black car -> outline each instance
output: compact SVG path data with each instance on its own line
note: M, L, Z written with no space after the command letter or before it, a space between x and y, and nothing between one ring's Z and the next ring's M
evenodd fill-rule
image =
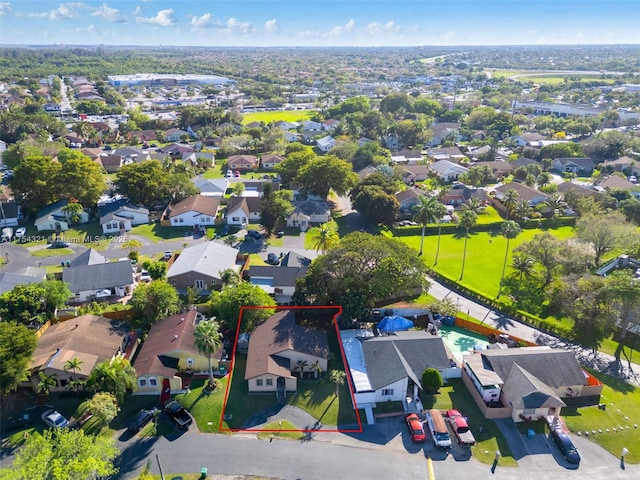
M52 249L59 248L65 248L69 247L69 244L63 240L57 239L51 243L49 248L54 248Z
M570 463L577 465L580 463L580 456L575 446L569 436L565 433L559 430L554 430L551 432L551 436L566 460Z
M142 409L133 417L127 422L127 429L129 432L136 433L139 431L153 419L154 415L153 411L145 409Z
M277 255L273 253L269 253L267 257L266 263L270 264L271 265L279 265L280 261Z
M262 238L262 234L259 232L255 230L248 230L246 235L254 239L258 240Z
M30 413L26 412L16 417L11 417L7 420L5 429L8 431L23 429L33 424L33 420Z

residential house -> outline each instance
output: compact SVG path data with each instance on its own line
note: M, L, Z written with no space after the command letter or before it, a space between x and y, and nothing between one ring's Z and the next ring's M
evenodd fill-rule
M215 221L220 207L220 200L212 196L198 195L194 195L179 202L168 209L166 216L169 220L171 226L179 226L202 227L215 225Z
M473 166L482 167L487 167L491 173L493 179L501 179L508 176L512 174L515 168L511 162L505 161L489 161L485 162L477 162L473 164Z
M299 126L299 124L294 122L290 122L284 121L280 120L282 121L275 121L273 125L285 131L296 130Z
M322 123L322 130L328 131L330 132L336 129L340 124L339 120L333 119L328 119L323 122Z
M225 178L221 179L206 179L197 177L193 181L194 185L200 190L200 195L213 197L220 198L224 197L226 192L229 187L229 180Z
M401 148L402 144L400 137L394 134L388 134L384 137L383 141L386 148L393 151L399 150Z
M462 166L447 160L441 160L429 165L430 171L437 175L441 179L446 182L457 180L459 176L469 171L468 169Z
M80 303L94 300L100 298L116 297L121 298L129 295L133 292L134 280L131 262L128 258L121 261L69 266L62 271L62 280L69 284L69 288L74 296L71 301Z
M68 230L71 219L69 214L65 213L63 209L69 202L65 198L44 208L39 211L34 224L38 232L45 231L54 231L59 232ZM89 222L89 214L85 211L84 211L78 215L78 221L75 223L83 224Z
M212 152L186 152L182 154L182 162L189 162L192 166L196 167L205 166L208 168L215 166L215 154Z
M599 182L598 186L607 190L617 189L626 190L630 192L636 198L640 199L640 187L625 178L620 177L616 175L612 175L605 178Z
M402 150L392 154L391 159L392 163L414 165L419 163L423 161L424 157L422 156L421 152L417 151L406 150Z
M410 185L426 180L429 176L430 170L428 165L418 164L410 164L403 167L401 174L402 179L405 184Z
M371 165L369 165L356 172L359 176L362 180L363 179L370 174L380 171L377 168Z
M183 137L185 136L189 137L190 136L188 132L184 130L175 128L171 128L164 132L164 137L166 142L180 142Z
M123 157L119 155L102 155L95 161L102 166L107 173L115 173L124 165L123 161Z
M252 121L254 122L250 122L244 125L245 129L261 129L264 127L264 123L262 122L256 121Z
M467 158L460 150L458 147L443 147L441 148L433 148L426 151L427 156L431 158L436 161L445 160L456 162Z
M267 169L273 169L277 165L284 161L286 157L276 154L267 154L262 156L261 160L261 164L262 168Z
M128 204L125 200L120 200L115 202L107 203L98 206L99 221L104 234L117 234L121 235L130 230L135 226L149 223L149 210L145 207Z
M129 138L137 137L141 142L141 143L154 142L159 140L157 134L156 130L139 130L135 131L131 131L127 133Z
M293 204L295 209L286 220L287 226L291 228L299 228L303 231L309 228L310 224L319 224L328 222L331 218L331 213L329 205L327 202L319 201L294 201Z
M172 394L183 392L187 389L189 383L185 379L189 373L194 374L198 373L203 374L208 373L208 358L199 353L194 344L194 334L199 315L196 310L192 309L185 312L164 318L154 323L136 357L134 365L137 376L137 387L133 394L140 395L160 395L164 378L168 379ZM212 367L217 370L221 364L221 359L223 347L212 355Z
M256 156L252 155L233 155L228 157L227 164L228 168L232 170L241 170L245 171L258 169L259 164L259 160Z
M364 144L373 142L375 141L365 137L360 137L362 138L359 138L357 143L359 147L360 146L364 145Z
M100 158L104 152L101 148L82 148L81 147L80 152L90 158L92 161L97 162Z
M114 150L110 152L110 155L117 156L121 156L121 165L126 165L134 163L139 163L150 159L148 151L140 148L132 147L122 147Z
M248 349L245 374L245 379L248 383L249 394L258 393L274 392L278 398L285 398L287 392L297 392L297 379L294 373L298 370L301 375L305 372L318 371L327 372L329 353L329 347L326 333L313 329L300 326L295 323L295 310L282 310L277 312L256 328L251 334Z
M597 197L600 193L593 189L582 185L570 182L564 182L557 185L557 190L559 194L565 195L568 191L572 191L580 195Z
M463 356L463 380L484 415L489 418L512 418L515 422L519 422L559 415L561 410L569 399L582 398L583 402L596 402L602 390L602 384L582 370L573 352L560 349L553 349L547 346L536 346L531 347L483 350Z
M534 188L518 182L511 182L495 188L496 198L501 201L509 190L515 190L518 194L518 201L525 200L532 206L535 206L546 201L551 196Z
M461 124L457 122L442 122L436 124L431 127L432 132L433 132L431 141L429 145L433 147L440 145L449 137L454 137L456 143L460 139L458 134Z
M69 383L75 378L79 380L85 380L99 363L113 359L117 355L123 353L133 337L127 332L126 326L117 321L91 314L87 314L54 324L47 328L39 338L29 366L31 387L35 390L40 380L39 372L49 376L54 376L56 384L52 391L63 391L69 388ZM65 371L65 363L76 358L82 362L78 369Z
M484 160L487 161L491 161L496 156L493 148L487 144L483 146L473 147L472 146L468 147L469 155L472 161L476 162Z
M261 200L257 197L231 197L228 202L225 217L226 223L229 225L245 226L251 223L259 223L261 216Z
M629 175L640 177L640 161L638 161L626 156L622 156L615 160L605 162L603 165L603 169L606 171L617 171L624 172Z
M195 287L203 294L208 294L212 291L220 288L222 284L221 276L225 270L230 269L239 272L238 258L239 250L214 241L212 241L185 248L170 267L167 273L167 279L179 292L184 293L190 287Z
M181 158L186 155L196 153L196 148L187 144L179 143L173 143L158 150L158 153L168 155L175 158L176 157Z
M18 285L37 283L46 280L46 271L44 268L32 267L25 267L14 272L0 271L0 294L13 290Z
M313 131L320 131L322 128L322 124L318 122L310 120L308 120L301 122L301 124L302 130Z
M514 170L519 167L521 166L526 167L529 165L537 165L542 171L542 166L541 162L522 156L515 160L509 162L514 168Z
M307 267L293 266L281 266L251 266L245 273L246 279L252 284L258 286L275 299L278 304L286 304L290 302L295 291L297 279L305 275L307 271Z
M298 133L298 132L294 130L292 131L285 131L284 135L284 139L288 142L301 142L305 140L302 134Z
M316 130L303 130L300 135L301 135L302 141L306 143L311 143L322 133Z
M264 193L264 187L267 183L271 184L272 191L274 192L280 190L280 182L271 178L266 179L254 180L243 180L244 186L244 190L240 196L247 197L262 197Z
M588 176L592 174L595 167L595 162L590 158L556 158L554 161L553 168L560 173L573 173L579 176Z
M84 142L84 139L76 135L72 134L68 134L63 136L64 141L69 145L69 148L78 148L78 149L82 147Z
M21 210L20 206L17 202L13 201L8 201L0 200L0 228L9 227L14 227L18 225L18 222L21 217Z
M397 401L406 402L407 397L415 399L422 388L421 382L422 374L426 368L436 368L444 379L460 377L460 371L454 358L447 350L441 337L429 334L423 331L401 331L385 336L374 336L370 330L342 330L340 335L354 389L355 408L364 408L368 423L375 423L373 411L378 402Z
M413 208L420 204L420 200L425 196L418 190L412 188L396 193L395 196L399 204L399 213L407 214L412 212Z
M80 254L70 261L70 267L74 267L84 265L91 265L100 264L108 262L106 258L93 248L89 248Z
M308 267L311 263L311 259L308 258L294 251L288 251L280 260L280 267Z
M321 152L326 153L336 146L336 140L332 137L330 135L317 139L316 143L318 148Z
M520 147L540 147L542 146L541 142L547 139L544 136L538 133L533 132L529 133L524 133L519 135L515 137L516 144Z

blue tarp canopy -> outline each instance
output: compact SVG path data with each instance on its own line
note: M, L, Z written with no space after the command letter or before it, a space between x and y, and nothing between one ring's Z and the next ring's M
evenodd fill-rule
M384 317L377 325L378 330L382 332L391 332L398 331L407 330L414 327L414 322L403 317L396 315Z

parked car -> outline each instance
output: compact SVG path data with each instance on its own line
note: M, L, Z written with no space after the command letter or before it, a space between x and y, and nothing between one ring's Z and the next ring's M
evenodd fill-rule
M282 238L285 234L285 232L283 231L279 231L276 233L276 237L278 238Z
M166 261L170 260L172 258L173 254L173 252L169 251L165 251L163 255L163 259Z
M231 170L227 170L225 177L228 178L234 177L233 176L233 171Z
M30 413L24 411L21 415L13 417L9 417L5 424L6 431L10 431L22 429L29 426L33 423L33 420Z
M57 248L65 248L69 247L69 244L68 243L64 241L59 239L56 239L52 241L49 247L50 248L56 249Z
M279 265L280 261L277 255L273 253L269 253L265 262L271 265Z
M189 412L177 401L173 401L165 406L165 412L172 421L181 429L187 429L193 422L193 418Z
M405 416L405 421L407 425L412 441L418 443L426 441L426 435L423 426L422 422L417 414L413 413Z
M566 460L570 463L577 465L580 463L580 456L577 449L568 435L560 430L554 430L551 432L551 436Z
M139 431L152 420L154 415L152 410L142 409L134 416L128 420L127 425L127 431L132 433L136 433Z
M140 276L140 282L151 282L151 277L148 271L146 270L142 270Z
M459 444L468 446L473 445L477 442L476 441L468 425L467 419L457 410L447 410L447 418L454 434Z
M239 178L241 176L240 172L236 170L234 173L234 177Z
M25 236L26 232L26 227L20 227L16 229L15 234L16 239L20 239Z
M248 230L246 235L252 238L257 240L262 239L262 234L259 232L255 230Z
M52 428L64 428L68 426L69 422L65 417L58 412L54 410L46 410L41 416L42 421L48 426Z

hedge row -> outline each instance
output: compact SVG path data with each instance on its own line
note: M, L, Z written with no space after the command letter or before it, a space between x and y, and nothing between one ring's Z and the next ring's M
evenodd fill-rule
M525 229L540 229L545 230L568 226L575 226L577 217L554 217L552 218L545 218L531 219L525 222L520 222L521 227ZM418 225L417 226L397 227L392 228L394 236L410 236L421 235L422 227ZM503 221L499 221L485 224L479 224L473 227L473 231L499 231ZM441 226L441 234L454 234L462 231L456 224L446 224ZM425 235L436 235L438 232L438 225L430 225L425 228Z

